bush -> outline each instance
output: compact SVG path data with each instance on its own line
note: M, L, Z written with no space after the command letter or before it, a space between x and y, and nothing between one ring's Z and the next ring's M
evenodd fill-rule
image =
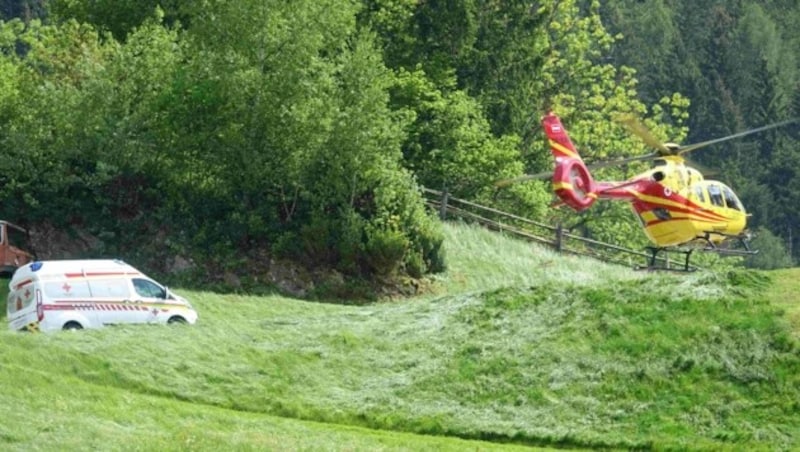
M366 254L367 264L372 274L381 277L391 276L398 270L409 247L409 241L401 231L393 229L385 229L369 228L367 231Z
M792 267L793 265L792 259L780 238L764 227L759 227L756 232L752 244L753 249L758 251L757 254L748 256L745 260L745 267L767 270Z

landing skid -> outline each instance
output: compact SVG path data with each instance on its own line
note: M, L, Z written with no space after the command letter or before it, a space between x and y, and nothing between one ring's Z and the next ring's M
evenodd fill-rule
M648 266L640 269L665 271L692 272L700 268L690 265L690 258L693 251L698 250L705 252L713 252L725 256L745 256L757 254L759 250L752 250L749 243L749 235L745 234L734 236L725 236L726 238L734 240L740 244L742 248L723 248L716 245L711 239L711 233L706 233L701 237L697 237L699 241L705 245L702 247L691 247L686 248L680 247L646 247L650 253ZM671 267L668 253L671 252L683 255L683 267ZM664 255L661 259L664 265L658 265L658 261L660 252Z
M749 234L745 234L733 236L724 236L727 238L734 240L740 244L742 248L723 248L716 245L710 238L710 234L706 232L705 236L700 238L707 244L702 250L704 251L717 253L721 255L738 256L745 256L757 254L759 250L752 250L749 243L750 236Z
M689 262L691 255L695 249L694 248L682 249L667 247L647 247L650 254L648 266L638 268L650 271L664 271L687 272L692 272L698 270L698 267L691 266ZM669 252L681 254L684 257L682 266L672 267L668 254ZM663 265L658 264L659 255L661 252L664 255L661 259Z

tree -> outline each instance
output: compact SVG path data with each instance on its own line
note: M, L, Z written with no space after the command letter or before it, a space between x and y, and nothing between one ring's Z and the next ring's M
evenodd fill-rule
M274 252L304 259L307 263L331 265L351 274L391 273L397 269L422 274L435 269L440 237L422 208L422 200L410 176L400 167L400 144L404 137L405 116L389 111L387 90L391 80L370 33L358 31L355 19L358 2L307 2L288 5L282 2L211 2L194 11L187 37L197 56L188 65L193 69L185 75L187 86L175 96L207 91L213 115L197 117L184 110L175 113L176 119L189 120L204 138L190 154L208 174L207 190L210 201L203 208L215 205L225 220L203 235L223 236L237 248L270 245Z
M15 218L25 211L26 222L50 218L63 224L82 210L87 194L91 199L91 189L104 181L107 176L100 167L100 147L95 133L101 126L108 93L99 81L104 71L104 63L113 48L100 45L93 27L70 22L61 27L44 26L39 21L33 21L22 28L17 21L4 25L5 47L14 49L4 54L4 69L13 75L10 92L4 103L9 112L2 124L2 143L6 153L0 172L5 182L1 189L5 208ZM16 49L21 46L27 49L24 59L16 57Z
M117 41L125 41L127 35L151 18L156 10L160 11L162 18L162 23L171 27L181 23L185 26L190 17L184 13L184 6L178 0L96 0L89 2L82 0L51 0L49 6L54 22L58 22L72 19L82 23L89 23L102 32L109 32Z
M2 0L0 3L0 19L9 21L15 18L19 18L25 22L28 22L34 19L41 19L45 17L46 4L46 0Z
M528 138L531 126L540 114L533 100L541 95L533 81L542 69L548 45L547 36L544 32L548 17L553 14L555 7L543 4L536 5L523 1L502 1L490 0L479 2L476 13L477 35L475 46L458 62L457 73L461 84L467 92L473 95L483 104L491 123L493 132L498 135L511 134Z

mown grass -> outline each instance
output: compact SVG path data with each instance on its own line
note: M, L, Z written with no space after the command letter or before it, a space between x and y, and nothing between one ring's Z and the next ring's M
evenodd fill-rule
M764 295L773 305L781 309L784 313L784 319L788 322L791 333L795 340L800 340L800 295L800 271L797 269L784 269L770 272L770 277L773 283L766 287Z
M0 353L0 447L7 449L208 450L212 449L343 450L482 450L528 446L583 448L730 449L790 449L800 447L800 359L790 313L793 278L756 273L669 275L637 272L580 258L568 258L476 228L447 225L448 272L433 282L434 293L414 299L361 306L328 305L278 297L255 297L183 290L200 311L200 323L191 327L135 326L45 335L2 333ZM780 305L771 299L785 293Z

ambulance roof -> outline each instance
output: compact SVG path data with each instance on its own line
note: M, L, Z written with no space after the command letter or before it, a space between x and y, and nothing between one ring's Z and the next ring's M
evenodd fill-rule
M97 276L105 276L131 274L141 274L141 272L135 268L121 260L103 259L91 259L89 260L59 260L35 261L27 264L17 269L14 274L10 283L12 285L17 281L27 278L39 279L43 278L64 277Z

